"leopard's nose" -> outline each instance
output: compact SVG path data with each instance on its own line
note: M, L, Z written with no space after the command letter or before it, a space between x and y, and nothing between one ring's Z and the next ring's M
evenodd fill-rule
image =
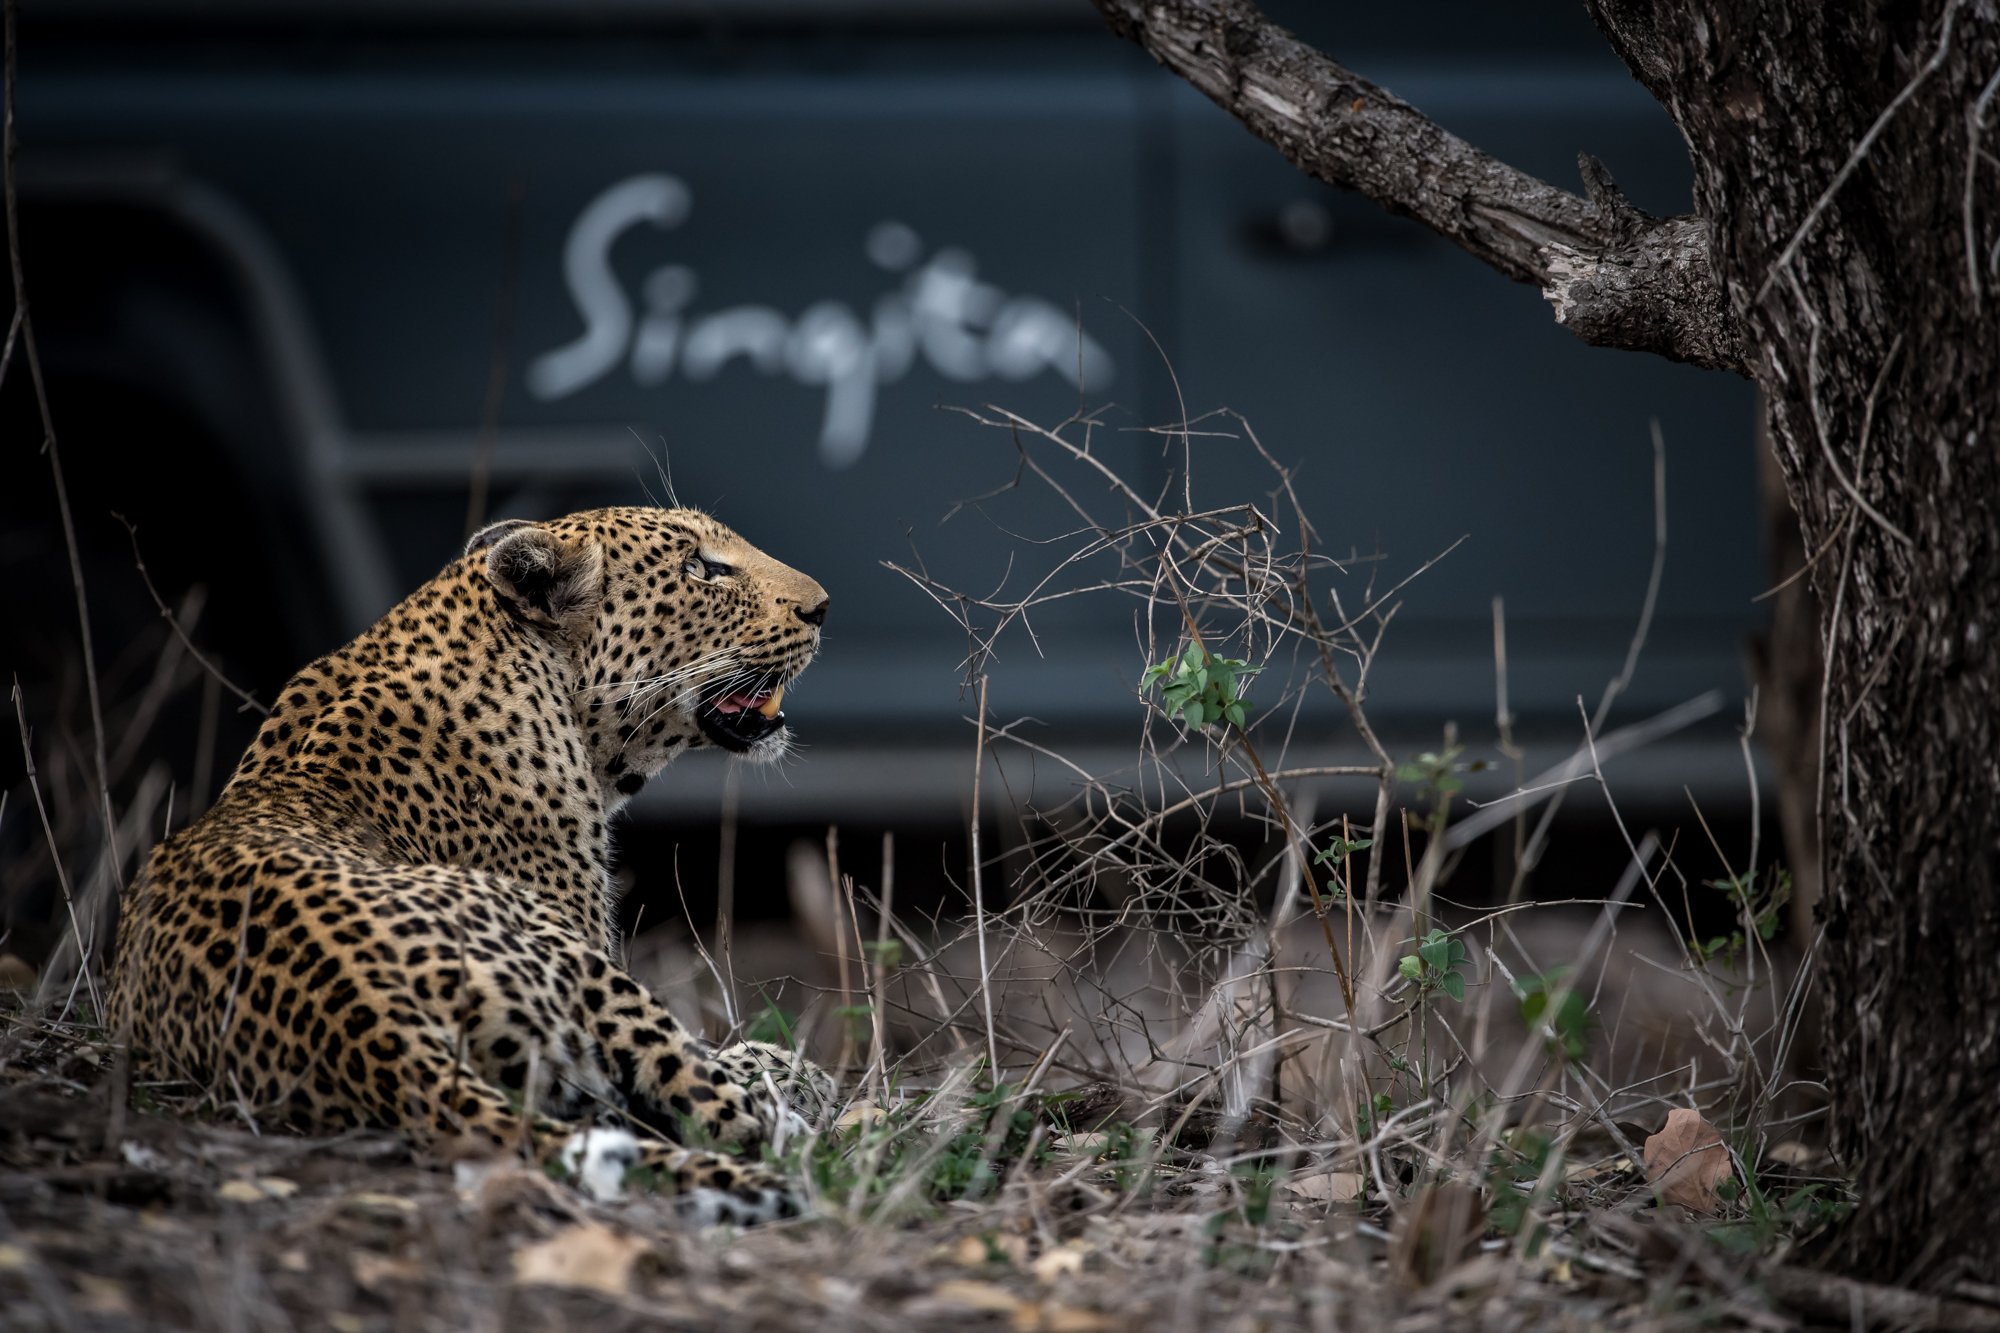
M824 623L831 598L822 596L816 605L809 608L801 605L794 607L794 614L805 623L818 627Z

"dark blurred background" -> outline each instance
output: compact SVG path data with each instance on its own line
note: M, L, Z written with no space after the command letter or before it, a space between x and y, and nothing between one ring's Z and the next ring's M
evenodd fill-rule
M1761 575L1751 393L1744 381L1577 343L1539 300L1417 227L1313 181L1101 25L1085 0L822 2L213 3L185 6L78 0L23 8L18 91L23 254L111 698L141 696L163 640L118 513L131 518L160 593L178 607L198 588L197 641L260 698L448 561L478 521L667 498L704 507L832 590L825 652L788 706L803 754L785 769L741 774L736 865L744 910L774 910L783 844L837 822L866 867L893 824L910 884L959 874L972 765L961 629L885 561L915 562L967 591L1020 590L1077 521L1046 488L1019 486L1013 441L941 407L993 403L1042 424L1100 409L1093 449L1148 494L1169 483L1181 454L1135 428L1233 407L1287 467L1327 549L1373 555L1391 583L1464 536L1468 541L1408 589L1373 676L1370 710L1396 754L1434 747L1451 720L1476 756L1494 743L1493 599L1506 602L1510 696L1531 773L1577 744L1579 695L1594 703L1625 657L1654 557L1652 421L1666 440L1670 550L1648 646L1611 727L1707 696L1704 719L1616 762L1615 783L1635 808L1686 809L1685 784L1739 832L1749 791L1736 738ZM1677 134L1572 3L1273 4L1274 16L1494 155L1573 189L1579 150L1599 156L1642 209L1686 212L1691 175ZM0 668L19 675L38 734L80 759L73 606L34 407L14 373L0 403ZM1130 762L1142 659L1128 609L1087 598L1050 608L993 663L991 715L1038 718L1041 744ZM640 798L625 843L634 878L712 902L725 766L704 756L671 769ZM144 720L185 814L210 796L255 721L197 685ZM1194 461L1201 501L1265 500L1272 484L1237 442L1199 440ZM1359 758L1334 711L1303 713L1293 761ZM6 807L6 848L33 842L26 803ZM1063 780L1013 759L1006 794ZM1615 866L1618 848L1583 838L1577 856Z

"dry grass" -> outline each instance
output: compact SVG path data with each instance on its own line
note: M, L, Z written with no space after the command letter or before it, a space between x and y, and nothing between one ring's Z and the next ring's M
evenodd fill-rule
M1520 869L1510 901L1479 908L1450 901L1461 757L1449 734L1434 755L1397 765L1368 726L1367 677L1408 580L1318 554L1296 508L1280 523L1250 503L1193 511L1191 487L1149 503L1098 465L1086 416L1049 429L988 411L1020 449L1024 476L1066 498L1079 519L1020 598L971 597L913 575L966 629L972 699L1002 635L1031 633L1039 607L1076 596L1120 601L1138 629L1135 662L1204 651L1261 666L1244 726L1187 727L1135 690L1142 740L1125 772L1086 772L1024 726L979 714L966 773L982 772L986 848L966 877L967 908L926 922L897 913L886 867L870 884L840 875L833 845L794 850L792 935L640 935L631 962L665 999L712 1030L795 1040L841 1071L847 1098L780 1153L810 1184L814 1217L745 1234L684 1232L653 1197L601 1205L517 1162L446 1165L375 1135L320 1142L259 1134L227 1097L197 1088L131 1086L121 1052L90 1027L85 961L100 954L118 868L103 864L78 891L74 946L43 969L36 998L0 1018L0 1321L11 1327L505 1327L577 1322L714 1326L1102 1328L1788 1326L1793 1312L1978 1328L1990 1309L1898 1306L1896 1293L1791 1277L1784 1263L1844 1204L1838 1174L1813 1150L1816 1089L1787 1079L1804 990L1795 967L1763 947L1774 870L1759 860L1724 874L1744 914L1734 946L1690 942L1679 909L1690 890L1672 831L1632 833L1623 876L1536 904L1522 892L1547 830L1529 815L1535 801L1580 790L1610 803L1597 743L1619 683L1580 724L1572 781L1525 793L1486 836L1509 838ZM1640 1167L1642 1140L1679 1106L1696 1106L1723 1130L1737 1187L1712 1218L1658 1205ZM1298 711L1312 691L1328 692L1374 762L1336 770L1288 763ZM1214 451L1285 503L1289 483L1240 420L1169 433L1185 462ZM70 857L141 845L162 811L155 791L110 841L81 813L47 840ZM89 765L72 764L28 793L54 810L96 809ZM1022 762L1064 775L1054 802L1021 796Z
M1012 440L1021 484L1057 496L1075 524L1023 543L1013 593L967 594L913 568L902 571L965 632L973 803L965 911L921 922L897 914L887 866L873 884L841 876L832 842L797 857L792 889L808 957L777 967L720 921L712 950L657 932L634 943L634 967L713 1032L796 1039L841 1073L850 1095L779 1153L809 1184L814 1216L742 1235L677 1229L667 1205L643 1193L606 1205L517 1161L440 1164L379 1135L320 1141L265 1135L219 1090L133 1084L124 1051L92 1026L117 896L157 832L198 812L217 771L215 723L228 689L196 647L191 602L99 663L13 220L13 3L7 3L6 199L15 311L0 362L32 379L75 589L82 689L63 701L13 698L25 777L0 799L0 894L12 920L41 907L54 948L0 935L0 1005L0 1325L10 1328L473 1328L546 1325L1097 1328L1783 1326L1773 1298L1845 1322L1991 1326L1992 1305L1914 1306L1894 1292L1789 1276L1781 1262L1844 1204L1810 1146L1817 1090L1788 1078L1808 974L1765 951L1778 877L1757 848L1719 880L1741 913L1734 941L1687 938L1677 836L1627 832L1600 761L1677 719L1604 730L1644 645L1667 542L1662 486L1653 577L1625 669L1580 718L1576 757L1498 807L1461 822L1463 753L1449 728L1434 753L1396 762L1366 716L1370 675L1405 591L1442 553L1392 576L1379 556L1330 556L1249 423L1225 413L1157 432L1179 465L1167 490L1149 497L1106 466L1090 414L1046 428L996 408L967 414ZM1082 597L1133 624L1140 742L1122 772L1090 771L1021 719L989 718L987 682L1007 637L1053 652L1035 628L1046 608ZM1692 1105L1724 1129L1736 1189L1703 1220L1655 1204L1638 1146L1670 1109ZM1617 883L1567 886L1560 905L1526 897L1557 807L1576 788L1595 789L1632 853ZM1450 901L1455 858L1473 836L1511 837L1513 886L1497 909ZM177 793L146 750L168 699L201 691L194 791ZM1336 767L1290 760L1316 697L1331 701L1364 762ZM1498 754L1518 760L1506 695L1505 620L1495 604ZM1196 505L1196 454L1222 478L1220 503ZM1057 800L1027 794L1023 764L1056 775Z
M132 1325L185 1328L481 1328L564 1324L847 1328L985 1325L1023 1329L1345 1327L1360 1319L1427 1326L1560 1327L1759 1322L1768 1306L1703 1237L1636 1204L1644 1191L1604 1144L1598 1173L1566 1184L1561 1238L1527 1259L1506 1244L1472 1242L1435 1281L1386 1196L1334 1202L1294 1152L1255 1157L1247 1141L1278 1142L1270 1127L1234 1126L1235 1142L1221 1143L1217 1119L1175 1107L1177 1148L1159 1130L1092 1135L1069 1127L1103 1117L1126 1124L1122 1099L1101 1088L1073 1101L1008 1101L998 1110L1030 1116L1032 1146L998 1134L983 1196L937 1202L944 1158L987 1134L981 1109L950 1098L873 1130L838 1132L808 1150L824 1176L893 1143L902 1155L883 1179L821 1194L821 1217L738 1235L680 1231L657 1199L602 1206L516 1162L454 1169L415 1160L398 1140L364 1134L330 1141L256 1135L195 1095L141 1089L142 1112L114 1109L117 1054L80 1029L38 1025L14 1041L0 1106L0 1322L13 1329Z

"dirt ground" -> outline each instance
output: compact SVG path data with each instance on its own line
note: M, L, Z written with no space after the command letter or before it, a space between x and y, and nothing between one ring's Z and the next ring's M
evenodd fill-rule
M89 1032L9 1013L0 1069L0 1325L8 1329L500 1329L552 1327L790 1329L981 1328L1078 1333L1104 1329L1781 1328L1799 1324L1738 1259L1655 1203L1631 1162L1615 1154L1571 1170L1574 1187L1539 1253L1492 1232L1482 1202L1453 1218L1449 1195L1395 1203L1348 1176L1287 1168L1256 1183L1227 1168L1222 1144L1201 1142L1200 1116L1138 1174L1074 1131L1009 1165L984 1197L893 1208L821 1197L816 1217L749 1231L687 1231L658 1197L601 1204L521 1161L447 1163L420 1159L396 1139L367 1133L317 1141L260 1133L170 1089L124 1089L123 1061Z

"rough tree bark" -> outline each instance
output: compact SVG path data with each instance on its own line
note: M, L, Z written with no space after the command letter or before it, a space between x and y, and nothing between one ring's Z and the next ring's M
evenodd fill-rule
M2000 536L2000 19L1992 0L1586 0L1600 30L1687 137L1695 173L1694 217L1659 221L1638 215L1586 161L1587 198L1567 194L1495 162L1268 22L1248 0L1093 0L1109 21L1314 175L1419 219L1509 275L1541 287L1563 323L1594 344L1635 348L1753 375L1768 401L1770 442L1802 534L1820 610L1824 702L1819 719L1825 1057L1835 1146L1855 1175L1861 1203L1831 1257L1857 1275L1936 1286L2000 1278L2000 1140L1991 1106L2000 1086Z

